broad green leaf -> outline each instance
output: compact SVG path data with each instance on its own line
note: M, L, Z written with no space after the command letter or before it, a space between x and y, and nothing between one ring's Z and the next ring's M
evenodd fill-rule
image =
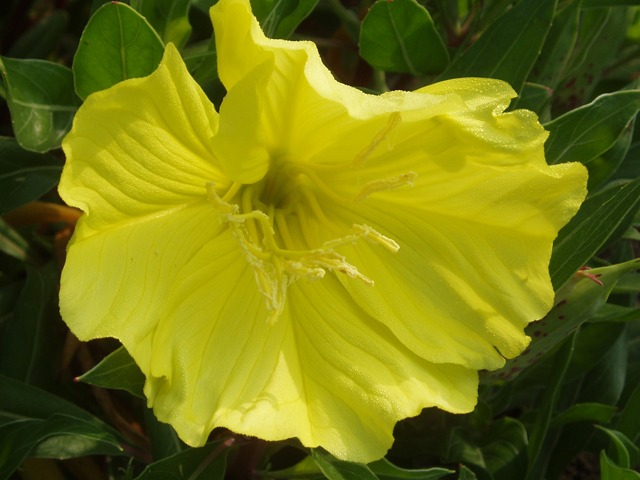
M613 406L595 403L581 403L573 405L552 419L550 423L550 427L556 427L575 422L586 421L606 424L610 422L617 409Z
M623 468L615 464L607 455L603 449L600 455L600 460L601 480L640 480L640 473L629 469Z
M144 398L143 388L145 381L145 376L124 347L120 347L102 360L98 365L78 378L78 380L100 387L125 390L140 398Z
M587 189L591 192L595 191L601 186L615 173L626 157L632 141L635 120L632 120L611 148L585 165L589 172Z
M606 8L602 8L595 10L583 11L581 14L579 34L567 67L567 72L570 74L583 65L593 45L598 38L608 19L610 14L610 9Z
M0 461L0 479L6 479L15 471L25 458L32 456L63 459L95 454L118 455L126 455L116 438L110 432L91 422L75 417L63 414L55 414L45 420L19 420L0 426L0 449L3 461ZM47 443L39 447L42 442Z
M55 345L51 322L57 308L57 296L59 281L58 267L51 261L42 271L27 265L27 279L14 311L13 318L0 338L0 372L6 375L31 385L44 386L52 381L56 372L53 370L54 364L51 353Z
M189 38L192 29L188 17L188 12L191 0L131 0L131 7L144 16L149 23L156 31L165 44L172 42L179 50L183 47Z
M527 109L535 112L539 112L545 104L552 96L553 92L550 88L545 86L527 82L524 84L522 92L514 107L516 109Z
M626 220L635 214L640 196L640 179L623 185L611 188L592 196L585 201L576 215L559 233L554 245L550 266L550 274L554 288L557 292L573 275L580 268L610 240L619 238L628 227Z
M224 480L227 456L229 452L229 448L233 443L233 439L213 441L200 448L191 448L164 459L148 465L140 475L135 480L175 480L179 479L198 480Z
M318 0L252 0L251 4L253 12L258 20L266 36L272 38L288 39L293 33L298 26L313 10L318 2Z
M539 56L528 78L529 82L546 86L552 89L556 87L567 65L578 35L580 7L580 0L574 0L569 6L556 15Z
M602 426L596 425L596 428L607 434L611 442L610 449L610 453L616 463L624 468L630 468L635 466L638 460L640 453L640 451L627 436L620 432L615 430L608 429Z
M625 331L626 327L623 323L607 324L592 324L588 321L580 326L580 335L573 354L572 361L566 374L568 380L573 380L587 373L592 370L606 357L612 355L612 351ZM602 292L607 290L611 283L610 279L605 279L608 283L599 288L592 284L593 294L599 298L596 305L601 304L604 300ZM571 299L567 297L568 301ZM592 311L596 309L589 309Z
M640 292L640 275L634 274L630 274L621 278L620 280L614 289L613 293L633 293Z
M438 79L441 80L471 76L497 78L509 82L519 95L522 90L524 83L538 56L550 27L554 16L557 0L522 0L492 23L476 42L457 58L452 63Z
M378 480L378 478L367 465L355 463L340 461L335 460L315 449L311 449L311 456L324 476L330 480Z
M572 356L577 337L577 331L563 345L554 356L554 366L546 388L542 397L541 406L531 433L528 446L529 467L528 476L534 470L534 466L542 448L543 443L548 431L552 416L555 409L561 387L563 383L564 377Z
M485 468L492 474L495 480L510 480L518 478L524 478L527 466L527 433L525 428L517 419L505 417L494 421L489 429L482 437L479 443L483 456Z
M400 479L415 480L436 480L453 473L453 471L448 469L433 467L435 468L410 470L398 467L394 465L384 458L375 462L368 464L369 469L381 480L396 480Z
M567 113L543 126L551 133L545 145L545 154L549 165L567 162L581 162L586 164L612 147L624 131L629 123L640 109L640 91L622 91L613 93L601 95L591 103Z
M0 136L0 215L8 212L37 199L50 190L59 182L62 166L52 155L35 153L25 150L19 146L15 139Z
M72 71L64 66L42 60L26 60L1 57L0 70L3 74L4 82L14 135L23 148L39 152L45 152L61 145L62 139L71 128L73 118L81 102L74 92Z
M441 73L449 64L449 54L427 10L414 0L395 0L391 2L384 0L379 0L371 8L362 22L359 45L361 56L374 67L385 71L402 72L418 75Z
M156 32L142 16L126 4L115 2L102 5L90 19L83 33L73 61L73 69L76 93L83 99L93 92L103 90L129 78L143 77L152 73L160 63L164 49L163 43Z
M69 15L66 11L60 10L55 10L50 15L45 17L16 40L11 46L7 52L7 57L30 59L46 59L55 47L57 42L65 31L68 23Z

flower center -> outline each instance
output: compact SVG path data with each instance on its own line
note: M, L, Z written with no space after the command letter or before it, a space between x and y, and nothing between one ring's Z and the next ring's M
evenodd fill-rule
M392 114L388 123L356 157L353 161L344 164L322 165L287 156L280 157L273 161L269 171L261 181L248 185L234 183L222 197L216 191L213 181L206 184L208 199L220 213L220 219L228 224L246 259L253 269L258 288L266 303L270 323L274 324L283 311L288 286L296 280L305 278L311 281L323 278L327 270L341 273L373 286L373 281L363 275L335 250L343 245L354 244L363 239L395 252L400 248L396 242L364 224L354 224L348 232L340 228L326 216L318 197L327 202L352 205L362 201L374 192L391 189L410 183L417 176L413 172L366 183L352 199L338 194L323 182L318 172L361 168L368 157L397 124L400 118L399 114ZM321 231L330 233L333 239L321 242Z

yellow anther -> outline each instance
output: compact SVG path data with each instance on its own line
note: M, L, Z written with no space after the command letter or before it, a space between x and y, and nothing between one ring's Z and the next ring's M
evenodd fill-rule
M389 117L386 126L376 133L370 143L356 155L352 163L353 166L358 168L363 166L367 159L384 140L388 138L389 134L397 127L401 120L401 114L398 112L393 112Z
M413 180L417 178L417 174L413 172L409 172L395 177L390 177L383 179L375 180L367 183L356 196L353 201L358 203L364 200L374 193L381 191L394 189L407 184L413 187Z
M378 232L374 229L366 225L353 224L352 229L353 232L360 237L365 239L371 243L377 244L382 246L386 248L391 252L395 253L399 250L400 246L393 240L385 236Z
M372 287L375 283L370 279L359 272L356 267L348 263L344 257L332 251L330 251L323 254L305 259L307 263L327 268L333 271L337 271L355 279L359 279Z
M286 261L285 264L285 271L291 275L297 277L302 277L307 278L311 280L319 279L323 278L325 274L325 270L321 268L315 268L309 267L300 262L296 261Z

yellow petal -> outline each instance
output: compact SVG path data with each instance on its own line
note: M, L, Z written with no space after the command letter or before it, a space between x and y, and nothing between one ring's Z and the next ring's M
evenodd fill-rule
M176 48L169 44L159 68L148 77L128 80L90 96L76 114L73 128L62 143L68 161L62 175L59 192L67 204L80 208L88 214L84 228L98 229L142 215L149 215L206 197L205 183L212 180L223 188L229 185L211 151L210 140L217 129L218 116L211 103L189 74Z
M252 271L242 256L232 236L227 232L201 251L176 279L176 286L153 340L154 346L146 392L159 418L172 424L184 440L193 445L202 445L213 427L224 426L236 432L271 440L297 437L308 447L322 446L341 459L368 462L381 457L392 444L392 431L397 420L418 414L423 407L438 406L454 412L468 412L474 408L478 373L459 366L429 363L413 354L383 326L362 311L333 276L311 283L298 282L290 286L286 310L274 325L267 323L264 304L256 287ZM149 367L143 363L141 367L148 376Z

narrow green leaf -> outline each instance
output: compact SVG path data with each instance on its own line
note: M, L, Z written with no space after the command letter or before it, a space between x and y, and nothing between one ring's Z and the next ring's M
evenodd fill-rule
M119 445L118 440L108 431L95 424L79 418L63 414L55 414L45 420L20 420L0 426L0 450L2 456L0 460L0 479L6 479L17 469L24 459L30 456L64 459L93 454L120 455L127 455ZM47 443L39 447L42 442Z
M164 48L162 41L146 19L126 4L115 2L111 2L102 6L90 19L82 35L73 63L73 68L76 92L83 99L93 92L103 90L129 78L143 77L152 73L157 67L162 59Z
M266 36L270 38L275 38L286 39L290 37L298 26L313 10L318 2L318 0L251 0L252 9L262 28Z
M435 468L410 470L401 468L394 465L384 458L375 462L368 464L369 469L381 480L396 480L400 479L419 480L437 480L443 477L454 473L454 471L442 468L433 467Z
M613 93L601 95L591 103L565 114L549 123L543 125L551 133L545 145L545 154L549 165L567 162L578 162L587 163L611 148L640 109L640 91L621 91Z
M529 82L546 86L552 89L556 87L568 63L578 35L579 19L581 0L574 0L569 6L556 15L539 56L528 78Z
M233 443L233 439L213 441L200 448L191 448L164 459L148 465L140 475L135 480L174 480L178 479L199 480L223 480L226 469L226 462L230 447Z
M402 72L418 75L443 72L449 62L449 54L427 10L414 0L395 0L391 2L384 0L379 0L370 9L362 23L359 43L361 56L374 67L386 71Z
M640 0L583 0L583 8L611 7L624 6L640 6Z
M477 477L474 472L465 466L460 464L460 468L458 480L477 480Z
M616 424L615 429L630 439L635 443L640 436L640 381L633 391L621 413Z
M188 11L190 6L191 0L131 0L131 7L144 16L149 23L156 31L165 44L172 42L179 50L183 47L189 38L192 29L188 17Z
M69 15L66 11L60 10L55 10L50 15L45 17L41 20L13 43L7 52L7 57L29 59L46 59L49 54L54 50L59 39L65 31L68 23Z
M173 427L169 424L158 421L154 414L152 409L146 408L144 412L145 424L147 435L150 439L153 460L158 461L169 457L189 448L179 438Z
M492 23L479 39L452 63L437 80L472 76L496 78L509 82L519 95L522 90L525 80L537 59L554 17L557 0L522 0Z
M636 308L625 307L612 304L605 304L601 310L589 320L589 323L612 322L628 322L640 319L640 307ZM617 293L616 291L617 283L612 292L613 293Z
M557 291L595 254L612 238L619 238L628 227L625 221L629 215L635 214L640 196L640 179L632 182L603 191L589 198L584 202L576 216L561 230L555 241L549 270L554 288ZM618 231L620 226L624 227L622 231Z
M563 383L564 377L572 356L577 337L577 331L570 338L558 351L554 357L554 365L552 373L542 398L542 403L530 436L528 448L529 460L529 469L528 476L532 473L534 465L542 448L558 398L559 393Z
M614 406L595 403L581 403L573 405L552 419L550 423L550 427L556 427L576 422L585 421L601 423L605 424L609 423L617 410Z
M580 25L580 29L576 43L567 67L567 71L569 74L574 72L583 65L593 45L600 35L610 15L610 9L606 8L586 11L581 12ZM581 4L584 5L584 0Z
M25 150L19 146L15 139L0 136L0 215L8 212L37 199L50 190L59 182L62 166L52 155L35 153Z
M125 390L140 398L144 398L143 388L145 381L145 376L124 347L120 347L102 360L98 365L78 378L77 380L104 388L108 388Z
M41 261L37 253L33 250L29 244L17 231L12 228L0 217L0 251L23 262L29 263L33 265L39 265Z
M611 453L615 462L623 468L631 468L635 466L640 455L640 451L627 436L620 432L615 430L608 429L596 424L596 428L607 434L611 442L610 454Z
M635 120L632 120L611 148L586 164L589 173L587 189L591 192L595 191L601 186L616 172L626 157L632 141Z
M55 344L52 340L53 335L51 320L57 306L56 302L59 282L57 266L51 261L42 271L27 265L27 281L18 301L11 321L0 339L0 373L33 385L44 386L52 380L55 374L50 353Z
M74 92L72 71L64 66L42 60L26 60L1 57L0 70L2 72L7 94L7 103L10 112L14 134L17 140L23 148L39 152L45 152L61 145L62 139L71 128L73 118L81 102Z
M640 480L640 473L629 469L623 468L615 464L607 455L603 449L600 455L600 460L601 480Z

